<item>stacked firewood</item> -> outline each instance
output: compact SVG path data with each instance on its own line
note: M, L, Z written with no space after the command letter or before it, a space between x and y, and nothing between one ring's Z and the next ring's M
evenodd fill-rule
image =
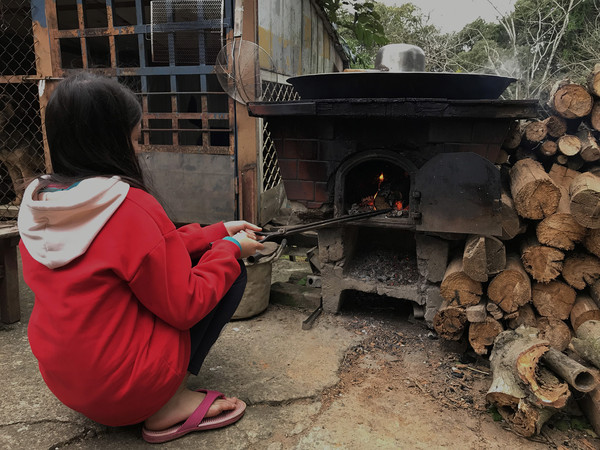
M433 326L442 339L457 340L466 337L475 352L481 355L490 353L493 381L487 397L514 430L525 436L533 436L555 411L564 407L573 392L596 432L600 433L600 324L600 128L600 65L597 65L586 86L565 81L557 84L550 95L550 114L540 120L513 124L507 137L499 163L504 183L502 195L502 237L469 236L449 263L440 286L440 293L444 301L434 318Z

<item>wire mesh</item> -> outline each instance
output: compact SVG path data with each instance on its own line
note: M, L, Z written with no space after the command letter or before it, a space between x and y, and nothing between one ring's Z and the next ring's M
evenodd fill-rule
M262 101L267 102L281 102L288 101L299 100L300 98L298 94L295 90L292 85L280 83L269 81L263 81L262 96Z
M268 120L263 120L263 136L262 159L263 183L263 192L273 188L279 184L282 180L278 159L274 142L268 129Z
M40 107L36 82L26 78L36 74L36 60L34 45L31 4L29 0L1 0L0 5L0 220L15 219L22 196L23 181L45 171L41 130Z

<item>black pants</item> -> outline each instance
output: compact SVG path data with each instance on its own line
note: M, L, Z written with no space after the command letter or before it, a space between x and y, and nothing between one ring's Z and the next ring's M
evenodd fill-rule
M188 370L192 374L197 375L208 353L220 334L224 326L230 321L240 302L246 286L247 278L246 268L243 262L239 261L241 269L241 273L229 290L213 310L190 330L191 340L191 355Z

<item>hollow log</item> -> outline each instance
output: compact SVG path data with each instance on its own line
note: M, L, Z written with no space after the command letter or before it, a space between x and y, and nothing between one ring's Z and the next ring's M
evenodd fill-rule
M532 302L538 312L541 316L564 320L568 319L576 297L576 291L571 287L565 283L555 280L548 283L535 283L532 287Z
M453 305L464 306L475 305L479 303L482 293L482 287L481 282L472 279L463 271L463 261L461 256L451 261L446 270L440 286L440 293L442 297Z
M566 156L573 156L577 154L581 151L581 142L579 138L575 135L565 134L556 140L557 146L557 150L562 154Z
M448 301L444 301L434 317L433 322L434 329L441 338L448 340L459 340L462 336L465 330L467 322L465 308L453 305L450 305Z
M505 331L499 334L494 343L490 359L493 376L492 384L486 395L486 400L496 405L499 412L514 431L523 436L530 437L540 432L544 422L551 417L553 410L535 405L530 400L531 385L539 386L535 374L541 356L548 350L547 341L542 340L537 337L537 329L523 327L513 331ZM535 401L540 401L536 396Z
M498 321L491 317L487 317L484 322L472 323L469 325L468 338L470 344L475 352L480 355L486 354L489 347L494 343L494 339L503 331L503 327Z
M555 155L558 149L557 143L555 141L547 140L540 145L539 150L540 154L543 156L547 157Z
M520 144L522 135L521 130L521 126L519 121L513 121L510 125L506 136L502 144L502 148L506 150L509 153L513 153Z
M557 350L561 351L565 350L568 346L572 337L571 331L568 325L564 321L549 317L538 317L536 326L539 331L539 337L549 341L551 347Z
M590 392L579 398L578 403L579 407L586 417L592 426L596 434L600 435L600 388L596 388L596 389Z
M467 238L463 254L463 271L471 278L476 281L485 282L488 280L488 276L499 272L505 267L506 261L506 256L504 244L499 239L489 236L472 235Z
M542 357L543 363L575 389L580 392L589 392L595 389L598 385L598 381L591 370L557 350L550 348Z
M531 304L529 303L524 305L517 310L518 315L508 321L508 327L511 329L516 329L521 326L530 327L536 327L538 322L537 321L537 317Z
M562 275L564 279L568 284L576 289L583 290L587 285L591 285L600 278L600 259L593 255L585 253L571 252L565 259L563 264Z
M565 119L559 116L555 115L551 115L544 120L547 128L547 134L551 137L556 139L562 136L567 132L567 123Z
M597 98L594 100L594 104L591 112L589 118L589 123L592 128L597 131L600 131L600 99Z
M554 164L550 170L549 175L561 191L561 198L556 212L539 222L536 228L536 234L538 241L542 244L564 250L572 250L577 242L581 242L587 234L587 229L577 222L570 212L570 200L568 192L568 187L572 181L579 173L573 170Z
M571 213L578 223L585 227L592 229L600 228L600 178L588 172L584 172L576 177L571 184L569 189L570 199L570 209Z
M573 119L582 118L590 114L593 103L592 97L584 86L570 82L570 80L562 80L554 85L551 90L549 102L552 109L560 116L567 119Z
M546 283L557 278L563 268L563 261L565 257L564 253L560 250L555 248L540 244L535 235L529 235L521 242L521 257L525 270L538 282Z
M511 196L508 191L503 189L501 195L501 213L500 213L502 224L502 233L501 240L510 240L519 234L525 232L526 226L522 221L516 210Z
M487 293L489 299L500 307L504 312L511 313L516 311L531 300L531 281L520 259L517 255L508 255L506 262L506 268L492 279L488 286Z
M583 241L584 247L591 253L600 258L600 229L591 229L586 235Z
M600 63L595 65L592 71L589 75L587 81L587 87L590 93L600 98Z
M577 335L571 340L571 344L577 353L584 359L600 369L600 321L594 320L588 320L580 325L575 333Z
M523 128L523 134L522 138L531 145L537 144L541 142L546 138L547 134L547 129L545 121L531 121L527 122Z
M555 212L558 206L561 194L558 188L550 178L540 163L530 159L525 159L516 162L510 171L510 186L513 199L518 214L525 218L534 219L541 219Z
M576 135L581 142L581 149L579 154L582 159L587 162L592 162L596 161L600 159L600 146L590 130L586 128L583 128L578 131Z
M570 324L576 332L580 325L589 320L600 320L600 309L594 300L589 296L582 294L577 296L570 314Z

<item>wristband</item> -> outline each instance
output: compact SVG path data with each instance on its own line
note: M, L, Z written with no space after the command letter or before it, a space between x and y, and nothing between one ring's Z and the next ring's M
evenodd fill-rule
M241 253L242 250L242 247L240 243L235 239L233 237L227 236L222 239L225 240L235 243L239 248Z

